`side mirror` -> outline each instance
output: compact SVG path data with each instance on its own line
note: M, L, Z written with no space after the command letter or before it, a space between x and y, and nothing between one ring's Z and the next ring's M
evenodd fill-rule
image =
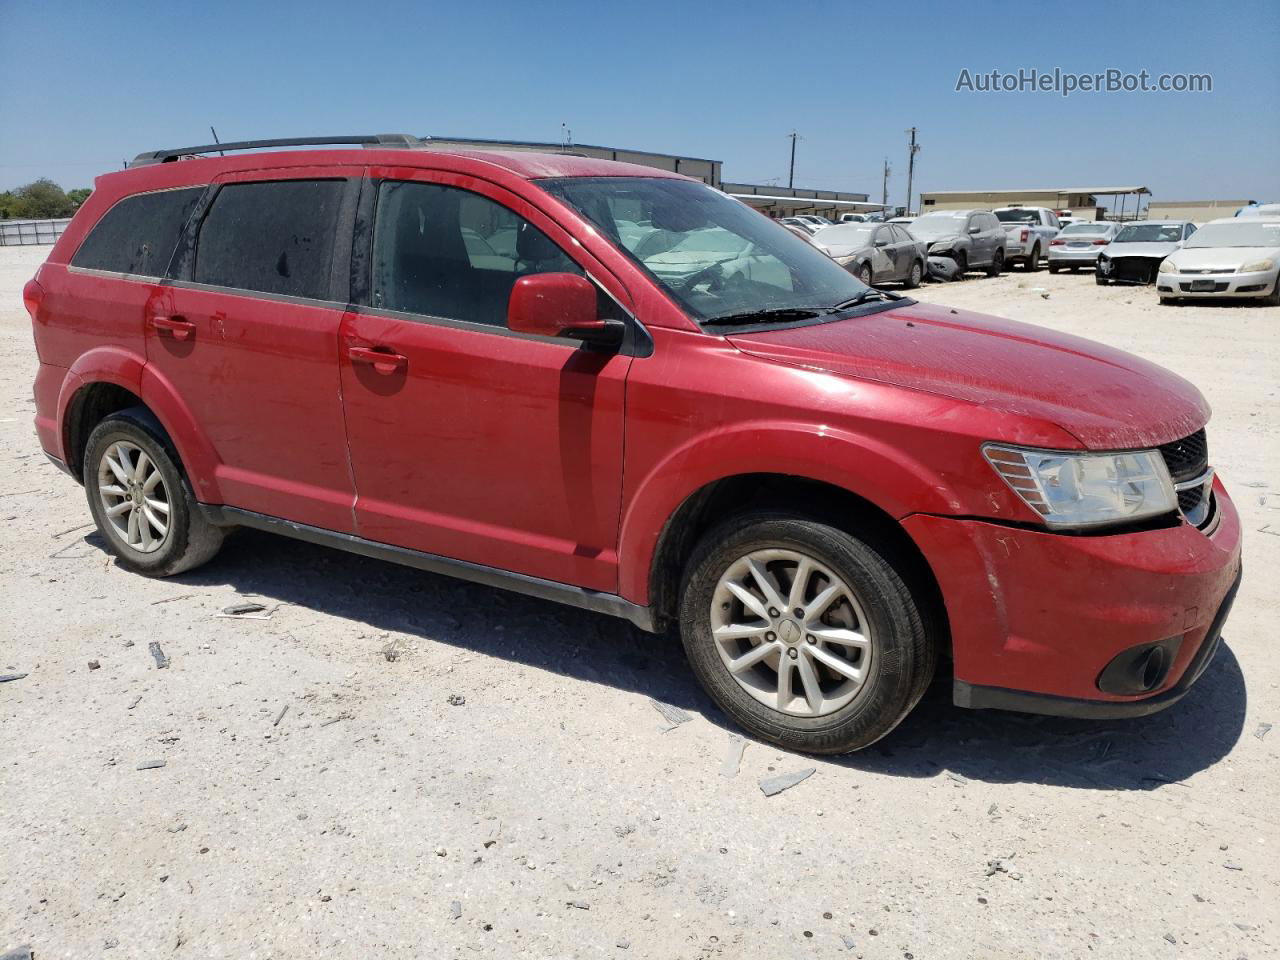
M889 239L882 237L875 239L874 246L881 247L888 246L890 242Z
M982 232L982 227L976 225L969 227L968 232L970 235L974 235L978 234Z
M512 331L543 336L569 336L591 342L616 345L621 343L623 328L621 323L600 318L597 309L597 293L595 287L583 277L569 273L543 273L520 277L513 286L508 305L508 327Z

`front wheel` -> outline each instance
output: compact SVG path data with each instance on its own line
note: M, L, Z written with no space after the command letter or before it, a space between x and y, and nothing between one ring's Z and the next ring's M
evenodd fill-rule
M1109 284L1109 279L1105 277L1100 274L1095 273L1095 283L1098 285L1104 286Z
M909 289L913 289L920 286L924 272L923 264L918 260L913 263L905 282L905 286Z
M938 648L927 632L917 601L900 572L874 544L822 523L783 513L755 513L736 517L705 536L687 566L681 597L680 621L683 644L695 674L712 699L743 728L766 741L808 753L833 754L863 749L889 733L919 700L933 675Z
M997 250L994 255L991 263L988 267L986 273L988 277L994 277L999 275L1004 269L1004 254L1003 250Z
M872 274L872 270L869 264L863 264L860 269L858 275L859 280L866 286L871 286L873 277Z
M160 425L145 408L137 407L114 413L99 423L89 435L84 461L84 481L90 509L99 530L122 567L146 575L164 577L187 571L208 561L220 548L224 531L206 521L178 467L177 458Z
M954 253L953 257L956 267L956 272L952 278L957 281L961 280L968 269L967 255L962 251Z

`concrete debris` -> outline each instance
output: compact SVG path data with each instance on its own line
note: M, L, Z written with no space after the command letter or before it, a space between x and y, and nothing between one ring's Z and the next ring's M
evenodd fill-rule
M1165 933L1162 938L1172 944L1177 944L1177 940L1176 936L1171 933Z
M8 674L0 675L0 683L10 682L20 680L28 676L28 673L18 673L14 674Z
M841 938L846 950L853 950L856 945L856 940L851 935L843 934Z
M387 662L395 662L401 657L400 646L402 645L399 637L384 645L381 652L384 658Z
M1237 864L1231 862L1227 862L1223 864L1225 869L1235 871L1242 871L1243 867Z
M957 773L951 772L947 772L947 778L960 784L966 784L969 782L967 778Z
M816 768L807 768L802 770L759 780L759 786L766 797L773 796L798 784L805 780L816 772Z
M745 742L743 738L735 734L730 734L727 749L719 772L722 777L733 778L738 774L745 747Z
M94 671L99 670L101 666L100 662L96 659L88 660L87 667L89 671Z
M166 669L170 664L170 660L164 653L159 643L155 641L149 643L149 650L156 663L157 669Z
M616 945L618 948L624 950L629 949L630 945L631 945L629 939L622 938L617 940Z
M141 771L142 770L155 769L165 767L168 761L161 759L159 760L153 760L145 761L137 765L136 769Z
M450 706L460 706L465 705L466 701L465 696L458 694L452 694L446 699Z
M462 915L462 907L460 901L456 900L451 902L450 911L451 918L454 920L460 919Z
M257 602L243 602L223 608L222 613L228 616L243 616L247 614L262 612L266 610L265 605Z
M567 901L567 905L573 908L581 910L590 910L590 905L587 901L579 900Z
M671 729L692 719L689 714L677 707L654 699L649 700L653 706L667 721L671 725L665 729Z
M1272 728L1272 723L1260 723L1254 733L1255 738L1262 740ZM0 678L1 681L5 678Z

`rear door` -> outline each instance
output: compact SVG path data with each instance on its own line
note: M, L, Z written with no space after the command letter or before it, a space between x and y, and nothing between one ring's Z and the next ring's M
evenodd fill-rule
M372 167L359 221L371 224L354 260L361 290L343 327L341 367L349 446L358 494L356 510L359 535L367 539L609 593L617 590L617 539L622 482L624 389L631 358L626 351L596 350L570 338L521 335L506 329L506 310L511 288L520 276L548 272L578 272L610 287L598 297L602 315L613 315L626 292L557 224L519 195L474 177L441 171Z
M294 168L282 171L241 172L219 178L189 227L186 243L177 256L173 282L147 305L146 332L148 364L182 398L218 455L217 480L226 505L337 531L353 532L354 487L347 458L337 358L338 332L348 296L350 232L358 181L347 178L347 169Z

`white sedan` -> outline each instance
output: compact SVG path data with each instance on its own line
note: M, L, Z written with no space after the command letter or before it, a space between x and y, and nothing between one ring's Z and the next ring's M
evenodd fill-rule
M1266 298L1267 304L1280 305L1280 218L1241 218L1214 220L1202 227L1179 248L1160 263L1157 278L1157 293L1162 304L1184 298Z

